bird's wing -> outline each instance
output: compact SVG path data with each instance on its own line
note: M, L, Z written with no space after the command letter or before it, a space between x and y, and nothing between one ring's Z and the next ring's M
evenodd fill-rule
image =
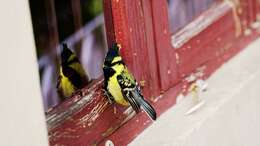
M74 86L79 89L80 88L84 87L86 84L86 80L80 76L80 75L77 70L74 70L76 69L69 67L71 66L67 67L68 66L64 67L63 68L63 74L68 78L69 78L70 81L73 85Z
M133 89L131 90L135 89L136 85L136 82L133 76L127 69L126 67L120 74L120 75L117 76L118 82L119 82L121 87L126 90L129 89L129 90Z
M154 108L144 99L142 94L141 93L137 83L134 78L129 72L128 70L124 70L117 78L122 90L123 95L133 108L136 112L139 112L141 108L142 107L145 112L154 120L156 120L156 112Z
M125 68L122 73L123 77L124 75L126 79L127 77L127 81L128 79L131 83L132 84L135 86L136 85L136 81L133 75L129 72L127 68L125 66Z
M119 75L118 74L117 79L122 91L122 93L124 97L130 104L135 111L138 112L140 111L140 105L137 101L132 95L131 91L136 90L136 86L135 81L131 74L128 74L130 73L126 71L128 70L124 71Z
M157 115L155 110L149 102L148 102L144 99L142 94L137 90L132 91L131 93L136 100L146 113L154 120L156 120Z

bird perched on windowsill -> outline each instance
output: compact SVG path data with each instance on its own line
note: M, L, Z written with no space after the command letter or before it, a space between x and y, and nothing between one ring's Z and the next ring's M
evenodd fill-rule
M115 43L114 43L107 53L103 66L104 78L105 78L104 85L105 90L108 97L110 101L113 101L121 105L125 106L129 106L129 105L133 108L136 113L140 112L141 108L154 120L156 120L156 112L152 106L145 100L142 94L139 86L134 77L129 71L126 66L121 56L120 55L119 50L121 46Z
M78 59L75 53L70 50L64 42L62 49L61 56L61 63L59 69L59 75L57 85L57 89L59 96L63 99L64 99L71 96L75 91L85 86L89 81L89 79L83 68Z

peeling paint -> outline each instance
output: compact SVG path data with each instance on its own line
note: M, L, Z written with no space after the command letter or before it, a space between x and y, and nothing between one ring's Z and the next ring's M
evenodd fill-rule
M255 29L259 29L260 27L260 22L256 21L258 22L255 22L251 24L251 28Z
M61 122L61 121L66 119L67 118L76 111L77 111L84 105L90 101L94 93L95 92L91 92L88 96L82 97L82 99L78 101L79 100L74 100L75 104L74 104L67 108L67 110L59 113L55 113L53 114L47 115L47 123L48 129L50 129L54 127L55 127L55 125Z
M146 81L145 80L141 80L140 82L140 86L143 87L146 85Z
M222 39L221 38L217 38L217 42L221 42Z
M128 29L131 31L129 32L133 32L133 29L132 28Z
M240 2L237 0L226 0L229 5L231 6L232 10L233 17L235 25L235 31L236 29L235 34L235 36L238 37L242 34L242 28L241 21L238 15L238 9L240 6Z
M107 140L105 143L105 146L114 146L114 144L111 140Z
M103 133L102 134L103 137L106 137L110 135L123 125L128 121L133 118L136 114L133 110L128 110L133 108L128 108L124 113L125 115L125 112L129 114L121 121L122 122L117 125L113 127L110 127Z
M166 34L167 34L167 29L164 29L163 33Z
M89 113L82 117L78 123L75 124L79 125L78 124L82 125L82 124L86 125L91 126L99 116L99 113L102 113L105 109L109 103L108 102L102 103L102 102L98 104L89 112Z
M164 96L162 95L160 95L154 99L154 102L156 102Z
M176 60L176 64L180 64L180 58L178 53L175 53Z
M248 28L244 31L244 35L247 36L251 35L252 34L252 30L249 28Z
M184 95L183 94L179 94L176 99L176 104L180 103L184 98Z

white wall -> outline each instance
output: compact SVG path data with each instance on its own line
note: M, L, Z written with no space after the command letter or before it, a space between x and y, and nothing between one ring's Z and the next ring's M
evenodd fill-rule
M47 135L44 115L40 92L39 81L38 68L36 60L36 51L34 45L33 35L28 2L27 0L2 0L0 6L0 117L0 146L43 146L48 145Z

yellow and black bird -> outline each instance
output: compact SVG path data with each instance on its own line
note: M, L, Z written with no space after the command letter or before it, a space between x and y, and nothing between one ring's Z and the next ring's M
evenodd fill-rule
M139 86L134 77L128 70L119 52L120 47L121 46L116 43L115 42L109 50L106 56L103 67L104 77L105 78L104 85L105 90L107 95L110 100L124 106L128 106L130 104L136 113L140 112L141 107L153 120L156 120L156 112L152 106L145 100L142 94Z
M76 90L81 88L85 86L88 83L89 79L85 72L76 55L69 49L65 43L64 42L61 54L61 63L59 69L59 75L57 85L57 89L58 93L62 99L64 99L72 95Z

